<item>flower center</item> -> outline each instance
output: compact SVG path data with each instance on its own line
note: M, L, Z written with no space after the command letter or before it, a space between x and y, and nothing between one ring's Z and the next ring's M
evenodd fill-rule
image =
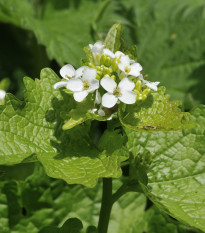
M128 73L130 72L131 68L130 69L127 65L125 68L125 72Z
M120 97L122 95L120 91L120 88L118 87L114 90L113 95L117 96L115 97Z
M83 82L83 88L84 90L88 90L89 88L89 84L86 80L84 81Z

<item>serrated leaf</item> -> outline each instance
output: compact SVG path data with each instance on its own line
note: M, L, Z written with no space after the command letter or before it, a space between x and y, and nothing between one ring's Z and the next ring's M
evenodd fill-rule
M128 128L135 130L148 131L163 130L161 131L172 130L177 130L188 127L192 127L194 125L186 121L190 113L181 112L179 108L180 102L178 101L169 101L169 96L165 94L165 87L160 87L157 92L151 92L148 97L145 101L137 101L135 105L126 105L125 108L121 104L121 108L119 108L119 117L122 124Z
M109 156L99 151L91 140L89 134L89 123L81 126L77 126L68 132L61 130L64 123L64 118L71 109L74 100L68 94L53 89L53 84L60 80L51 69L44 69L41 73L41 79L32 80L28 78L25 79L26 92L25 93L25 102L21 102L11 95L7 95L7 103L0 108L0 164L9 165L20 163L24 160L28 162L30 158L41 161L49 175L53 177L66 180L69 183L80 183L91 187L95 185L99 177L119 177L121 174L120 164L122 157L114 154Z
M175 218L185 223L205 231L204 217L205 215L205 190L204 182L205 178L204 174L205 168L205 137L204 133L205 129L205 106L199 106L191 111L191 120L196 123L196 128L184 130L183 131L165 132L141 133L126 129L128 137L128 147L135 156L139 153L143 153L144 149L148 150L153 153L153 158L148 175L148 186L142 186L147 196L159 207Z

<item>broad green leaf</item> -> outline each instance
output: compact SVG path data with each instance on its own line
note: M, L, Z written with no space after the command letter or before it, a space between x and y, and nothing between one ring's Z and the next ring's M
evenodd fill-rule
M33 161L39 160L44 166L47 173L52 177L62 179L72 184L77 183L92 187L95 185L99 177L119 177L121 174L120 163L123 159L116 154L108 155L96 148L89 135L90 127L89 123L79 126L77 126L73 129L66 132L62 130L62 126L67 115L73 106L73 98L67 94L58 90L53 90L53 84L60 80L53 71L49 69L44 69L41 73L41 78L34 81L29 78L25 79L26 92L25 93L25 103L16 99L11 95L7 95L7 103L0 108L0 164L5 165L10 165L28 161L31 157Z
M106 31L115 21L116 17L114 17L112 22L109 20L111 16L115 15L115 11L118 6L119 5L108 0L106 5L103 0L93 1L95 0L73 1L63 1L59 2L58 0L46 1L39 1L41 2L22 0L21 1L15 0L6 1L2 0L0 2L0 21L13 24L27 30L31 30L37 38L39 43L45 45L48 55L50 59L56 59L60 65L66 62L76 66L80 64L80 59L83 55L83 47L89 44L92 40L93 33L96 33L96 27L92 27L93 23L97 25L99 20L102 24L106 24ZM108 10L110 14L109 17L101 19L102 17ZM109 7L113 8L111 12L109 11ZM121 18L119 14L117 18ZM91 34L91 27L93 31Z
M205 188L204 184L205 176L205 146L204 148L205 140L204 132L205 130L205 106L199 106L191 111L191 121L195 122L196 126L195 128L181 131L165 132L141 133L126 129L128 137L128 147L131 153L135 156L147 150L154 154L151 165L149 169L147 186L142 185L146 195L158 206L175 218L185 223L202 230L203 232L205 229L205 223L204 219L205 213Z
M182 112L179 110L180 102L178 101L169 101L169 96L165 92L165 87L160 87L157 92L151 92L148 97L145 101L138 101L133 105L121 105L121 108L119 108L119 117L122 124L128 128L136 130L146 131L165 130L176 130L192 126L192 124L187 122L188 113Z

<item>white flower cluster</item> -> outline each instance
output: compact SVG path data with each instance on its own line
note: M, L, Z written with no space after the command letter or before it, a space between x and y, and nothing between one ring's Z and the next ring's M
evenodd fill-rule
M114 107L117 103L122 102L126 104L134 104L137 99L145 99L150 91L150 89L156 91L159 82L150 82L144 79L141 73L142 69L141 65L130 59L128 55L126 55L120 51L114 53L108 49L104 48L104 45L100 42L98 42L93 45L89 44L90 51L92 54L92 62L88 63L88 66L83 66L76 70L75 70L73 66L69 64L66 65L61 68L60 73L64 80L55 84L53 88L57 89L65 86L68 90L72 91L74 99L78 102L82 102L87 96L90 93L96 92L95 99L95 104L101 105L100 109L98 110L98 114L102 116L105 114L102 108L110 108ZM147 86L147 88L140 94L141 89L142 91L142 86ZM93 112L97 110L95 108Z

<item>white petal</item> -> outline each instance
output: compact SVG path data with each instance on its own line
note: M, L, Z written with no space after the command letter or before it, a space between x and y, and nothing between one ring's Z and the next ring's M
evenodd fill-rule
M130 64L130 59L128 55L123 55L125 56L121 56L120 63L123 64L124 67L128 66L129 68Z
M91 68L87 67L88 68L84 68L86 69L84 70L82 79L88 81L92 81L90 80L96 79L97 72L96 69Z
M99 88L99 80L95 79L94 79L90 81L89 84L90 85L88 90L86 91L91 92Z
M157 91L158 87L157 89L157 85L161 82L150 82L145 80L144 83L146 86L155 91Z
M103 95L102 98L102 104L104 107L111 108L117 103L118 98L112 94L111 93L107 93Z
M93 45L90 44L89 46L91 50L91 51L94 55L99 54L101 54L103 50L104 46L102 43L103 42L97 42Z
M115 57L119 57L124 56L126 55L120 51L118 51L115 53Z
M101 116L105 116L105 114L104 110L100 109L98 111L98 115Z
M140 71L142 70L142 66L138 63L135 63L130 66L131 70L130 69L129 75L132 75L136 77L140 75Z
M78 77L82 76L83 72L85 69L86 67L87 69L87 66L83 66L79 68L75 71L75 78L80 78Z
M96 94L96 96L94 104L100 104L102 100L102 98L99 91L97 89Z
M112 51L108 49L104 49L103 52L103 53L113 59L114 59L115 55Z
M141 73L138 78L140 81L144 81L143 75Z
M76 92L73 94L74 98L77 102L81 102L87 97L88 93L85 89L84 91Z
M133 90L135 86L134 82L133 82L126 77L122 79L118 85L118 87L122 90L132 91Z
M94 109L90 109L90 113L94 113L93 114L97 111L97 108L92 108Z
M90 49L92 50L93 46L92 44L89 44Z
M55 83L53 87L55 88L53 89L58 89L67 85L68 81L62 81Z
M83 84L82 80L78 79L72 79L67 81L67 87L66 85L67 89L68 89L74 92L82 91L83 89Z
M0 99L4 100L3 99L5 98L6 94L7 93L3 90L0 90Z
M75 70L73 66L69 64L65 65L60 69L60 74L63 78L68 79L68 77L73 77L75 73Z
M132 91L122 91L121 94L122 92L122 96L119 97L119 100L124 103L127 104L134 104L136 101L136 93Z
M107 91L111 93L113 93L115 88L117 87L117 84L116 83L110 76L106 75L101 79L101 82L100 83L103 88Z

